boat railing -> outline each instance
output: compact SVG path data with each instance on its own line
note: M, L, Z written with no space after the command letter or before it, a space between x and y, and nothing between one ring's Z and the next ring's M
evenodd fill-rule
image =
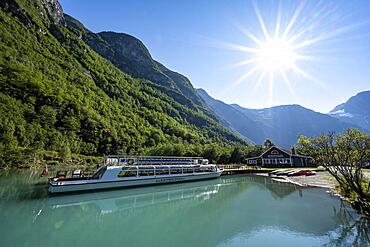
M173 157L157 156L159 157L153 156L118 156L112 155L114 156L106 156L104 160L104 164L109 165L118 165L122 164L137 165L162 165L164 164L169 165L176 164L183 165L204 164L208 164L208 160L200 157Z
M217 167L215 165L195 166L163 166L163 165L159 167L157 166L132 166L122 167L122 170L118 173L118 177L130 177L151 176L165 175L184 174L202 173L207 172L213 172L217 171Z

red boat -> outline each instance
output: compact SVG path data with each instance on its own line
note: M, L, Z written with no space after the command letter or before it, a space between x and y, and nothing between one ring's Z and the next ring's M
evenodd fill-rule
M287 176L311 176L316 174L316 172L311 170L297 170L299 171L295 171L288 174Z
M316 171L308 170L306 170L305 175L305 176L309 176L316 175Z

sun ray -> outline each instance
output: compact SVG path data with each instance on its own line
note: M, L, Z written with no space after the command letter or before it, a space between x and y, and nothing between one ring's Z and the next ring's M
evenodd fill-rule
M266 70L262 70L262 71L259 76L258 80L254 87L252 91L252 94L255 94L257 90L260 86L267 72Z
M304 6L304 2L301 2L297 8L295 9L294 13L282 35L283 38L287 37L287 36L291 30L294 25Z
M288 42L293 44L293 43L305 34L310 31L314 29L315 29L315 25L313 24L312 24L311 25L305 28L301 31L297 33L292 35L293 36L288 39Z
M265 25L264 21L261 15L258 7L256 3L253 0L253 4L254 10L260 24L260 26L262 30L263 34L264 34L266 39L269 39L270 37Z
M233 86L237 86L238 85L243 81L255 73L259 68L257 65L255 66L245 74L236 81L233 85Z
M263 44L263 42L257 38L257 37L252 34L248 32L247 34L249 38L253 40L256 44L261 45Z
M321 82L316 78L312 75L296 66L294 66L293 69L295 72L304 77L308 79L312 82L321 87L321 88L325 88L324 84Z
M280 70L280 72L287 86L289 91L292 94L290 95L294 95L294 91L290 81L287 76L286 72L282 70Z
M272 105L273 99L273 95L274 79L274 73L275 72L271 71L269 73L269 82L268 97L268 105Z
M311 39L304 40L304 41L298 44L294 45L294 49L298 49L306 47L312 45L321 41L326 40L345 33L355 28L357 28L361 26L370 22L369 20L366 21L350 25L345 26L334 30L332 32L328 32L324 34L321 34L319 37Z
M241 45L229 43L226 43L226 46L231 49L236 50L252 53L256 53L258 50L254 48L249 47Z
M260 45L264 43L254 35L252 33L241 26L237 24L236 23L236 27L250 39L256 43L258 45Z
M279 0L279 3L277 15L275 29L275 38L279 37L280 28L281 22L281 3Z
M256 58L251 58L253 59L244 60L238 63L232 64L230 67L232 68L239 67L241 66L255 63L257 60Z

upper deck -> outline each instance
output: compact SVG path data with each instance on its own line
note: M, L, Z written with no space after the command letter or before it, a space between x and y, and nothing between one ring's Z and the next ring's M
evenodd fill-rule
M182 157L160 156L125 156L111 155L105 157L104 164L107 165L132 165L136 166L145 165L185 165L204 164L208 164L208 160L201 157Z

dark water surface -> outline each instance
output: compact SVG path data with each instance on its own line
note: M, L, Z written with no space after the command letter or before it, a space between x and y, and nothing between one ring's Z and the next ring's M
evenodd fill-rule
M11 172L0 177L0 246L54 246L139 246L203 246L343 246L370 246L370 219L359 216L348 206L336 197L329 195L324 188L302 189L290 184L274 182L268 178L253 176L224 177L206 181L100 192L51 197L47 196L46 187L30 172Z

